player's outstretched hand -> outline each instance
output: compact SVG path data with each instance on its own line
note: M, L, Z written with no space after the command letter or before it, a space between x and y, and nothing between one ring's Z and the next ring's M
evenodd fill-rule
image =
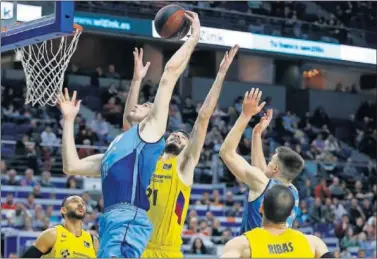
M191 25L191 36L195 36L199 37L200 35L200 22L198 14L194 12L190 11L185 11L185 17L190 21Z
M246 116L251 118L254 115L260 112L263 108L265 104L265 102L264 102L260 104L259 103L261 99L262 93L258 88L256 89L252 88L250 92L246 92L244 98L242 109L242 113Z
M67 88L64 89L64 95L63 93L59 96L58 97L58 106L60 109L63 115L64 120L74 120L79 111L81 102L81 100L76 101L77 93L75 90L74 92L71 99Z
M219 72L219 73L226 74L229 68L231 63L232 63L234 58L238 51L239 47L237 44L230 49L231 50L226 52L222 61L220 65Z
M254 128L254 132L260 134L268 127L272 119L273 115L273 109L268 109L266 114L265 112L262 118L261 118L259 122Z
M147 62L144 67L143 62L143 48L140 48L140 52L138 48L135 48L133 53L134 57L134 70L133 79L138 80L142 80L146 75L150 65L150 62Z

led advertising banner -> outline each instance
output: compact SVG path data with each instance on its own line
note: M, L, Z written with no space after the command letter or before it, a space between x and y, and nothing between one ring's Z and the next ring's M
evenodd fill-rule
M90 29L106 32L122 33L138 35L143 36L152 36L151 26L149 20L123 17L119 17L99 14L80 12L76 12L74 18L74 23L81 25L85 28Z
M374 49L357 47L338 44L333 44L315 41L304 40L272 36L220 29L207 27L201 27L200 43L205 44L223 46L229 47L238 44L242 48L261 51L287 54L292 55L306 56L310 57L331 59L335 60L355 62L376 65L376 50ZM161 38L155 30L153 20L152 22L152 34L154 38ZM184 41L188 38L186 37L181 40Z

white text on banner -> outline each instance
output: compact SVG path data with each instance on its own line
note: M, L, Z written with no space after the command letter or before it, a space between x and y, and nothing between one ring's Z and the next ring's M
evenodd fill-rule
M253 34L253 44L252 49L260 50L264 51L281 53L297 55L317 57L324 58L334 59L338 60L341 58L340 49L340 45L309 41L278 37L262 35Z

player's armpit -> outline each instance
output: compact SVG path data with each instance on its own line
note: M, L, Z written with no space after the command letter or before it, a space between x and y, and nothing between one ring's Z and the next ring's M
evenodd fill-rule
M224 246L223 254L219 257L222 258L249 258L251 254L250 247L247 238L244 236L239 236L235 238L226 243L225 248Z
M70 163L68 162L63 168L64 173L68 174L69 175L77 175L95 177L99 177L101 174L101 167L102 159L104 155L102 154L96 154L79 160L74 163Z

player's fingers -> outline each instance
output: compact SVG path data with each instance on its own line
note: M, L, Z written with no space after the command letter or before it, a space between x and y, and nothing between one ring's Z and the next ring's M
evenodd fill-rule
M60 92L57 96L57 100L59 104L60 103L62 102L61 98L61 94Z
M185 13L185 17L190 21L191 24L194 20L189 14Z
M139 54L141 61L143 57L143 48L140 48L140 54Z
M258 103L259 103L261 99L262 95L262 91L258 89L259 91L256 97L257 104Z
M244 96L244 103L248 98L249 92L247 90Z
M265 107L266 102L262 102L258 107L260 110L263 109L264 105Z
M73 93L72 100L71 101L75 104L76 103L77 91L74 91Z
M148 70L151 63L149 62L147 62L145 66L145 69Z
M80 107L82 100L81 100L77 101L78 102L74 105L77 107Z
M196 16L194 15L198 15L196 13L192 11L187 10L184 12L190 15L190 16L194 18Z
M257 101L257 105L259 102L258 101L258 97L260 90L258 87L254 93L253 99Z
M255 89L253 87L249 93L249 97L247 98L252 99L254 94Z
M65 101L69 101L70 99L69 95L68 90L67 88L64 89L65 95Z
M232 54L230 54L232 58L234 57L237 52L239 48L239 45L235 44L237 45L233 46L230 52Z
M267 114L269 119L271 119L273 115L273 109L268 109Z

